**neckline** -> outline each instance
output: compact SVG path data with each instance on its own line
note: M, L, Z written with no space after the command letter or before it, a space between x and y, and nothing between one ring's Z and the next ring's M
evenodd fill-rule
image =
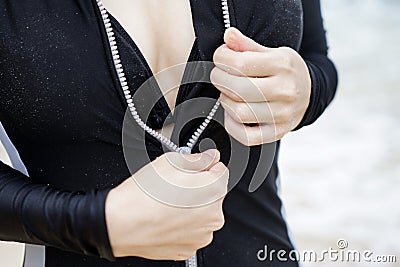
M112 26L110 17L101 0L97 0L97 4L103 21L104 32L106 33L115 70L114 74L117 74L120 86L126 99L130 113L139 126L147 133L156 138L160 142L168 147L172 151L183 153L187 153L191 151L204 130L208 125L210 123L221 104L220 99L217 100L206 118L193 134L185 147L181 147L171 140L150 127L142 120L134 103L130 89L125 74L117 44L115 34ZM228 0L222 0L221 3L225 29L231 27L228 7ZM189 59L188 59L185 65L184 73L187 72ZM193 15L192 17L193 27L194 27ZM182 80L187 76L183 75ZM150 107L152 111L154 107ZM160 97L163 97L162 93ZM194 30L196 35L196 30ZM193 45L192 50L193 52Z
M117 19L108 11L107 12L110 19L116 31L121 34L124 39L132 46L137 53L138 58L143 66L146 73L148 79L154 78L156 74L152 70L150 66L140 48L134 40L125 29ZM190 52L187 59L186 59L184 71L180 81L180 83L175 101L174 109L181 103L183 102L183 98L185 89L188 89L189 84L183 83L189 74L188 63L196 59L198 52L198 38L196 32L195 22L193 13L193 9L191 13L192 20L192 24L194 29L195 37L191 47ZM167 114L172 115L172 111L168 104L162 91L160 85L156 79L154 79L154 86L150 87L156 92L154 92L159 99L157 102L157 107L165 110ZM190 0L190 8L192 9L192 4Z

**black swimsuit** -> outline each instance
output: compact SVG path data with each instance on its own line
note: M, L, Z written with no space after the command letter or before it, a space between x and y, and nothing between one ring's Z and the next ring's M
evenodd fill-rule
M125 162L122 141L122 129L127 107L113 64L100 14L95 0L52 1L48 0L28 1L0 0L0 120L26 168L30 178L0 162L0 239L46 246L45 266L184 266L184 262L154 261L133 257L114 260L108 239L104 215L104 204L108 191L120 183L149 161ZM199 266L297 266L297 262L260 262L256 253L266 245L271 249L288 251L293 248L281 210L281 203L276 182L278 175L277 154L260 155L263 148L280 148L278 143L252 147L246 171L226 198L224 204L226 223L223 229L215 233L213 243L198 252ZM313 84L310 105L298 129L315 121L322 113L334 96L337 80L335 68L327 57L327 49L318 0L294 1L290 0L229 0L232 24L261 44L272 47L289 46L298 50L308 64ZM224 28L219 1L192 0L191 4L196 37L189 61L211 61L215 49L222 44ZM160 128L165 121L174 121L180 131L174 130L173 139L183 145L204 118L199 118L181 126L184 110L179 110L171 117L169 108L156 85L149 88L145 99L135 97L135 103L141 112L149 111L147 122L154 129ZM131 91L139 88L152 74L139 49L116 20L111 19ZM218 121L223 122L222 109L200 138L210 139L221 152L223 162L228 165L232 156L241 145L232 140ZM218 98L218 91L209 83L191 83L180 87L176 105L197 97ZM146 135L145 149L151 161L164 151L158 141ZM194 75L208 76L209 69L199 64L194 72L186 68L185 77L189 79ZM249 185L256 174L261 176L263 183L255 192L249 193ZM260 161L273 164L270 169L254 173ZM149 108L145 101L152 101L156 104ZM125 153L135 153L134 145ZM208 113L209 108L204 106L204 114ZM197 144L193 151L201 150Z

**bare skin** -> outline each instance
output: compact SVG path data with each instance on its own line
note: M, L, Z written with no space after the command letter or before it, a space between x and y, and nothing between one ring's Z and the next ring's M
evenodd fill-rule
M219 153L214 149L201 154L184 156L174 153L166 153L134 174L134 179L128 179L110 192L106 202L106 218L109 237L113 252L116 257L135 256L159 260L186 260L195 254L197 250L208 245L212 240L214 231L221 229L224 223L224 217L222 208L223 198L227 192L228 174L227 168L219 161ZM184 208L167 205L149 196L139 187L137 181L155 176L155 171L160 174L168 175L169 182L176 184L183 184L188 187L200 186L199 181L202 181L204 186L214 181L213 189L202 195L193 194L193 198L199 198L207 203L219 196L218 201L212 201L210 204L194 208ZM170 164L171 158L174 164Z
M223 197L226 193L228 176L227 168L219 160L219 152L212 150L205 153L183 157L174 155L167 160L168 155L163 155L134 174L134 179L128 179L110 192L106 202L106 218L109 237L113 252L116 257L137 256L150 259L179 260L185 260L194 255L197 250L209 244L212 240L213 232L218 230L224 225L224 218L222 208ZM106 0L102 2L110 13L119 21L135 42L141 51L157 80L170 108L174 107L177 93L184 71L184 65L163 75L163 70L176 65L186 63L195 37L193 28L189 1L170 1L148 0L142 1L120 0ZM199 208L187 208L171 207L152 198L142 191L137 182L143 178L157 176L169 175L161 178L173 184L183 184L188 187L195 186L201 186L200 181L205 185L216 180L220 181L209 195L198 196L208 203L207 199L214 199L216 195L221 197L210 204ZM164 135L170 136L174 125L168 125L162 129Z
M196 250L205 246L212 241L213 232L221 228L224 222L222 208L223 196L213 203L200 208L187 209L168 206L157 201L143 192L135 181L154 175L154 169L164 170L157 172L162 178L176 184L184 182L185 186L199 186L198 181L202 181L206 184L211 181L221 181L213 192L201 197L210 198L216 194L224 196L227 189L228 170L219 160L219 154L213 151L196 155L190 155L185 158L174 155L173 165L167 155L163 155L134 174L134 179L128 179L116 188L111 190L106 202L106 218L109 238L115 257L136 256L152 259L182 260L190 258ZM297 52L289 48L268 48L254 42L235 29L229 29L225 35L225 43L215 51L214 58L215 68L211 74L211 80L220 91L222 104L225 109L225 126L230 135L242 143L249 146L271 142L279 139L296 127L301 120L307 108L311 92L311 81L306 64ZM154 74L159 74L156 78L171 109L174 105L179 85L183 75L184 65L163 75L165 69L186 62L195 37L189 1L185 0L164 1L154 0L103 0L107 9L122 25L137 44ZM170 136L173 124L160 129L166 136Z
M117 19L135 42L144 56L153 73L157 74L172 66L186 63L195 38L190 5L189 1L176 0L172 1L146 0L135 1L127 0L105 0L103 2L108 11ZM167 75L157 75L156 78L158 82L170 108L174 107L178 87L170 88L170 84L179 85L182 79L184 68L184 64L182 67Z
M143 55L152 71L169 106L172 110L175 105L178 88L183 76L185 64L188 58L195 38L190 5L190 1L166 1L152 0L140 1L120 0L116 1L108 0L103 1L103 2L108 11L117 19L135 42ZM171 136L174 124L165 125L165 127L156 130L169 138ZM164 71L173 66L173 70Z
M311 91L311 78L306 64L300 55L294 50L288 47L270 48L261 45L250 39L234 28L230 28L225 33L224 39L225 43L214 52L214 62L216 66L211 74L211 80L215 87L221 91L221 102L225 110L225 127L228 133L244 145L251 146L272 142L280 139L295 128L300 122L304 115L309 104Z

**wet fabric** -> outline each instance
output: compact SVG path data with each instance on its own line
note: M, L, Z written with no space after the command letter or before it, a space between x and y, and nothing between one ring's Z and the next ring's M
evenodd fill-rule
M103 23L95 0L52 1L48 0L26 1L0 0L0 120L26 167L29 177L0 162L0 239L46 246L46 266L184 266L184 262L154 261L133 257L118 259L113 258L107 234L104 212L104 205L107 193L147 162L137 162L130 167L125 160L122 142L123 125L127 107L112 60ZM198 252L199 266L264 266L268 263L257 260L257 252L267 245L271 249L289 251L294 248L289 238L276 183L278 175L277 158L280 142L275 142L276 153L260 157L262 149L270 145L251 147L248 163L243 176L224 201L225 227L216 233L212 244ZM312 92L310 104L304 117L297 129L314 122L322 113L334 96L337 80L335 68L327 56L327 46L318 1L261 0L245 1L229 1L232 25L261 44L272 47L289 46L299 51L307 63L312 80ZM211 61L215 49L223 43L224 26L219 1L192 0L191 5L196 38L189 61ZM137 46L116 20L112 21L128 82L132 90L139 88L152 74ZM176 116L170 116L169 108L156 85L148 90L147 99L157 99L149 112L147 123L157 129L167 120L174 121L182 131L175 131L175 138L181 145L186 143L203 118L198 118L185 125L180 125L179 109ZM223 163L228 164L232 154L232 141L220 123L212 122L200 139L210 139L221 152ZM219 93L212 85L205 83L192 83L180 87L176 104L200 97L217 98ZM264 160L272 163L272 167L258 173L264 181L255 192L250 193L248 189L256 169ZM145 145L149 161L164 153L160 143L146 134ZM267 266L297 266L296 262L281 262L275 259ZM140 99L134 99L140 112L147 108ZM198 71L207 77L209 69L199 66ZM222 110L215 118L223 123ZM184 77L194 74L187 70ZM195 152L201 149L197 144Z

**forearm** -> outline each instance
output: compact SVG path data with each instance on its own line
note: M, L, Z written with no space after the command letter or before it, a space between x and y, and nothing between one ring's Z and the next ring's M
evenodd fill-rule
M301 127L309 125L315 122L322 114L334 98L336 92L337 82L337 75L335 67L333 63L324 55L315 54L303 57L308 67L312 83L310 99L309 105L302 120L295 130L300 129Z
M109 259L113 258L107 235L107 230L104 215L105 200L109 190L96 191L94 190L86 193L62 191L48 185L34 184L29 178L0 162L0 213L1 217L0 224L0 239L4 240L53 246L61 249Z
M309 105L305 114L302 120L295 130L307 125L311 124L318 119L333 99L336 92L337 82L338 79L336 69L334 65L328 56L328 49L324 27L321 13L320 0L309 0L303 1L304 25L303 39L299 53L302 56L308 67L312 83L311 93Z

